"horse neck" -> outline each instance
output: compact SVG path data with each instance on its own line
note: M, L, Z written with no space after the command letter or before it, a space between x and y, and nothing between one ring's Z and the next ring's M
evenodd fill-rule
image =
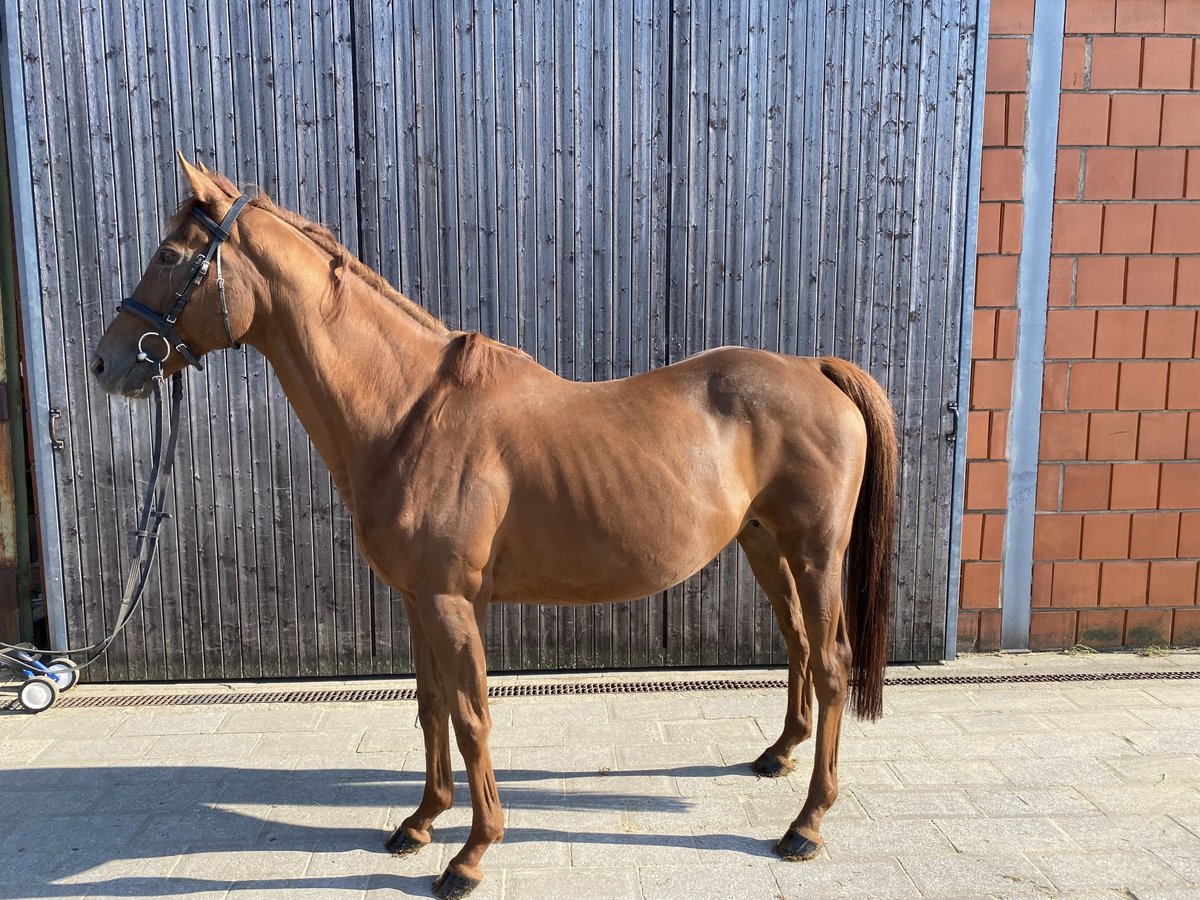
M287 265L273 265L266 304L260 303L254 326L246 340L262 352L277 375L289 401L325 463L347 506L353 511L356 473L368 471L393 439L398 426L436 379L450 333L418 320L394 301L352 274L343 274L343 308L331 315L330 256L297 233L297 244L287 248Z

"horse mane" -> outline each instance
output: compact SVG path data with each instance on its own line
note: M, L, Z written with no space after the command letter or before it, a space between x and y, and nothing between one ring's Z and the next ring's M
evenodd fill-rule
M530 356L518 348L497 342L478 332L457 333L450 343L442 370L462 387L485 387L496 381L499 376L524 362L533 361Z
M438 333L447 333L449 329L438 319L422 307L404 295L389 282L351 253L333 234L327 227L310 221L297 213L277 205L262 190L256 190L247 205L267 211L301 233L331 257L330 270L332 307L326 314L326 321L336 320L344 311L346 304L344 275L348 272L391 301L419 324ZM187 195L169 221L167 231L171 232L185 223L199 202L194 195ZM211 171L201 165L201 170L221 190L235 197L243 191L225 175Z

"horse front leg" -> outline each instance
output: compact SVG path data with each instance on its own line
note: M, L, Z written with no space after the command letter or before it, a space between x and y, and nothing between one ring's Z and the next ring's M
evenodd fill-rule
M422 800L415 812L403 821L386 842L385 847L396 856L411 855L431 843L433 833L432 825L436 817L450 808L453 801L453 778L449 740L449 700L436 667L434 655L411 602L407 601L416 672L418 715L424 738L426 765L426 778Z
M434 884L434 893L443 898L465 897L483 880L481 860L490 845L504 838L503 816L489 750L491 718L488 706L483 626L486 605L473 603L462 595L439 594L416 598L417 612L440 672L458 745L466 766L473 807L472 827L466 843Z

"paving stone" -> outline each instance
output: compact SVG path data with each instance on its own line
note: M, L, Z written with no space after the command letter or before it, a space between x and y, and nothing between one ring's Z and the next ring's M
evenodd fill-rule
M766 740L765 736L753 719L744 719L708 720L701 719L692 721L664 721L660 725L664 741L668 743L681 743L730 744L754 742Z
M119 710L74 710L57 708L36 716L23 716L23 724L13 732L11 736L28 740L66 738L70 739L103 738L113 735L129 715Z
M1102 710L1123 709L1138 716L1138 710L1143 708L1150 709L1161 708L1161 702L1141 688L1126 686L1113 686L1098 688L1090 688L1080 685L1066 694L1073 706L1086 710Z
M1178 813L1189 814L1200 808L1200 792L1186 786L1182 789L1166 779L1162 779L1156 784L1123 784L1117 787L1110 786L1082 785L1077 788L1081 794L1105 815L1126 815L1132 810L1137 810L1149 815Z
M541 900L631 900L641 900L642 896L638 869L632 866L578 867L540 870L513 870L506 873L505 884L505 896L513 898L537 898Z
M1125 711L1109 707L1100 710L1073 712L1058 712L1046 719L1055 734L1073 734L1083 732L1102 732L1116 734L1122 734L1147 730L1144 722Z
M1073 734L1055 734L1051 740L1044 737L1021 737L1021 742L1028 747L1031 753L1041 758L1069 758L1090 757L1118 758L1140 756L1141 752L1127 736L1100 732Z
M907 686L903 688L891 689L885 688L884 694L885 708L885 715L889 713L973 713L985 711L989 708L980 703L978 698L968 691L947 691L943 686Z
M571 866L578 867L664 865L686 864L695 866L700 862L695 839L688 828L682 827L678 832L660 832L652 834L631 833L627 834L585 833L577 832L571 835Z
M910 877L895 860L872 862L845 861L818 857L804 862L773 862L768 865L779 885L782 896L788 900L800 900L814 897L893 898L911 898L917 894Z
M358 753L406 753L416 751L423 752L424 742L421 730L408 727L400 728L371 728L364 732L356 748Z
M513 828L507 830L503 841L490 847L485 858L485 865L489 872L501 869L524 869L565 867L571 865L571 855L568 834L562 831Z
M27 764L53 743L50 739L28 739L5 737L0 742L0 769Z
M1200 860L1200 837L1195 834L1168 816L1151 814L1061 819L1056 820L1059 827L1070 835L1075 843L1086 850L1123 850L1133 847L1153 848L1178 847L1190 847L1193 854Z
M243 734L214 734L177 734L165 735L155 738L135 738L139 740L149 740L154 741L145 754L147 760L181 759L202 759L226 761L249 758L259 744L260 736Z
M219 725L217 731L221 733L239 733L254 734L274 732L306 732L315 730L321 722L323 710L307 705L300 706L280 704L281 705L256 705L231 709Z
M1142 846L1151 847L1155 856L1163 860L1180 876L1188 883L1194 886L1200 885L1200 853L1196 844L1190 844L1183 846L1170 846L1142 844Z
M1135 757L1113 758L1104 761L1110 770L1125 783L1155 785L1167 783L1176 788L1186 785L1200 788L1200 754L1186 755L1152 754Z
M1122 850L1108 850L1103 852L1030 854L1030 858L1059 890L1076 890L1090 888L1129 892L1139 895L1142 888L1164 886L1184 886L1185 880L1163 859L1147 850L1129 847Z
M750 863L729 865L681 866L643 866L639 871L643 900L691 900L702 897L719 897L725 900L759 900L777 895L780 889L774 875L767 867Z
M576 697L566 699L549 697L521 698L513 700L511 722L507 727L515 731L523 731L535 726L559 726L569 723L605 724L609 721L608 706L604 698L592 697Z
M897 753L893 758L897 760L912 760L926 758L938 760L988 760L1000 758L1007 759L1030 757L1036 755L1024 741L1036 739L986 733L988 734L964 734L955 736L922 738L919 743L923 749L916 755Z
M524 746L595 746L599 745L616 746L623 744L643 744L664 743L663 738L655 722L643 721L616 722L601 724L582 722L568 722L562 725L558 735L559 740L551 741L549 732L540 738L541 742L536 744L531 743ZM667 743L674 743L668 739Z
M847 861L866 861L893 860L899 856L922 854L953 854L957 851L948 837L933 821L915 820L879 820L827 817L821 828L829 858Z
M619 744L615 749L615 766L627 774L634 772L653 773L665 773L670 770L678 777L687 777L679 771L691 767L704 768L723 765L722 755L716 744L695 743L674 744L662 744L635 745Z
M1057 816L1092 817L1100 815L1100 810L1075 789L1067 787L1045 788L973 788L966 791L967 799L985 815L992 818Z
M1186 730L1148 730L1128 733L1129 741L1142 753L1159 755L1172 754L1195 754L1200 747L1200 727Z
M251 754L251 758L293 755L301 757L308 756L323 756L327 754L348 754L356 751L362 740L363 733L355 731L343 732L290 732L262 734Z
M1031 735L1044 735L1052 729L1042 716L1034 713L1000 712L990 710L984 713L966 714L948 714L947 718L963 733L968 734L989 735L996 734L1008 736Z
M960 898L969 895L993 895L1001 897L1024 896L1043 896L1053 892L1054 888L1044 875L1025 856L1014 853L1005 854L902 857L900 862L923 896Z
M912 789L899 791L870 788L855 789L855 795L872 818L918 818L927 819L965 816L973 817L979 813L968 800L964 789L948 788L938 791Z
M983 760L956 760L951 759L932 761L908 761L900 760L892 763L892 767L904 783L914 786L932 786L950 784L961 786L1006 784L1007 780L1005 776L992 762Z
M932 758L943 758L939 753L930 753L928 740L897 736L880 738L860 737L841 741L839 747L839 761L844 762L859 760L880 760L884 761L901 760L919 761ZM935 741L955 742L962 736L931 739Z
M957 852L965 854L976 854L1014 852L1024 852L1030 849L1049 850L1075 848L1077 844L1066 830L1049 818L1012 818L1004 819L935 819L936 826L949 838Z
M1103 785L1115 785L1121 782L1111 771L1095 760L1084 758L1080 759L1056 759L1048 760L1034 759L1012 760L995 760L993 764L1014 784L1021 787Z
M697 695L636 695L632 696L614 696L607 698L608 720L613 722L634 721L671 722L687 722L706 718ZM754 714L753 704L746 703L739 713L732 711L730 715L718 717L722 720L751 718Z
M272 850L208 851L191 852L181 858L172 874L173 878L213 878L230 881L287 879L303 875L311 858L312 852L270 849Z
M136 897L149 897L162 898L183 896L191 900L223 900L228 894L233 883L212 879L196 879L141 877L132 876L97 884L87 895L88 900L107 900L111 898Z
M412 728L419 731L417 720L417 706L414 702L383 702L364 704L334 704L325 709L320 725L323 730L336 731L363 731L374 728ZM490 704L494 720L496 713L496 700Z
M69 763L73 766L90 766L103 765L112 760L135 760L145 758L159 738L151 736L136 736L132 737L101 737L86 739L56 738L32 760L37 765Z
M865 737L874 738L892 737L919 738L930 736L944 736L957 735L962 733L947 716L936 714L911 713L903 715L886 716L875 722L853 722ZM854 721L847 719L847 724Z
M113 734L117 735L176 735L214 733L229 713L228 709L221 707L206 707L202 708L173 709L161 710L139 709L122 722Z

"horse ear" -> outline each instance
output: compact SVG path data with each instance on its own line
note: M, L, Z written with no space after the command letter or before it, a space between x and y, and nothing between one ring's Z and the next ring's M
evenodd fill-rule
M208 170L201 164L198 168L194 166L183 156L182 152L177 151L177 156L181 167L190 185L192 194L203 204L209 204L225 197L224 193L212 180L208 174Z

